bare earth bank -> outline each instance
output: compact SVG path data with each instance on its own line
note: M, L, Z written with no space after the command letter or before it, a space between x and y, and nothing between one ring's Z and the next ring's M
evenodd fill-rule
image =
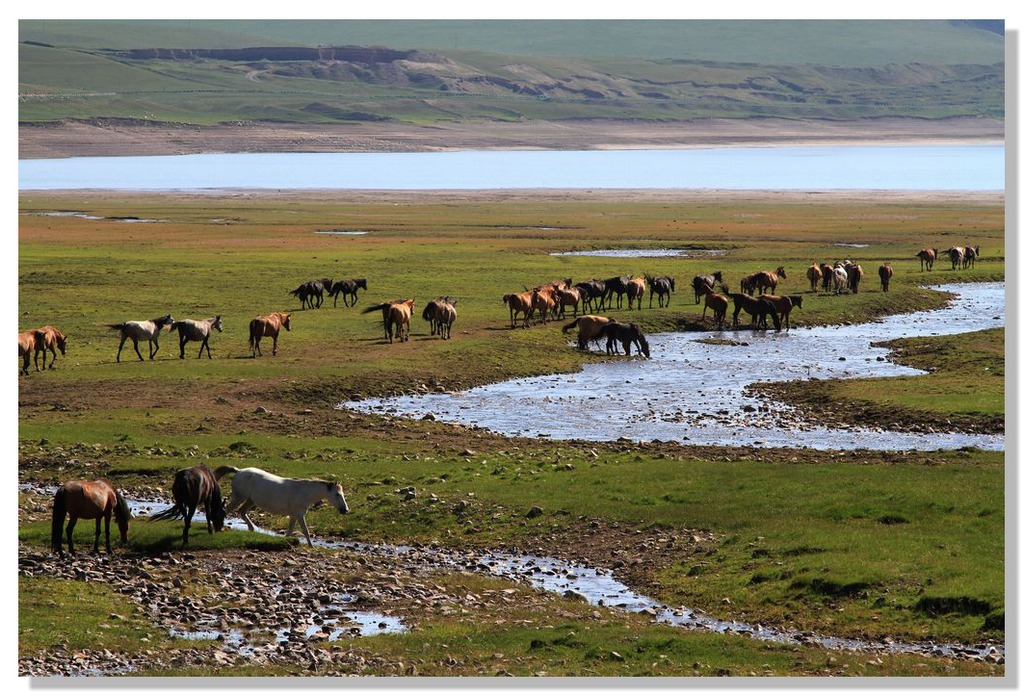
M468 149L660 149L718 146L759 146L1003 141L1005 133L1004 121L983 118L927 119L887 118L846 121L811 121L776 119L713 119L667 123L607 120L498 122L486 121L428 125L393 123L287 124L243 122L205 126L110 119L19 125L19 159L95 156L168 155L216 152L408 152Z

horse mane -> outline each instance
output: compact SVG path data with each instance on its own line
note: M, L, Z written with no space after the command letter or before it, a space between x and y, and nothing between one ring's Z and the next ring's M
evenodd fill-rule
M118 522L127 524L133 517L130 507L125 497L121 491L115 489L116 505L114 511L115 516Z

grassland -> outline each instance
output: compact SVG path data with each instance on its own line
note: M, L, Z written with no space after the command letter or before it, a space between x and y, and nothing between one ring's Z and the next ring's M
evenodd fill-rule
M517 376L573 370L604 355L581 353L568 345L557 323L510 331L502 294L551 280L645 273L676 276L679 290L668 308L616 313L654 332L689 326L701 315L685 287L691 275L722 269L728 283L754 270L782 265L793 271L779 291L803 292L808 263L850 255L852 242L869 280L860 295L806 296L800 324L831 324L938 306L944 298L921 285L958 280L1002 280L1004 263L1003 203L991 198L821 197L698 194L592 195L466 194L114 195L22 194L19 223L19 328L54 324L70 335L70 349L54 369L19 381L19 478L50 483L74 476L103 474L134 490L167 487L172 472L188 463L255 465L291 476L340 478L353 511L344 518L322 509L309 515L313 534L371 540L528 549L611 564L624 549L637 564L621 569L630 582L664 601L700 607L724 616L841 635L962 641L1003 640L1004 460L999 452L872 453L682 447L667 443L554 443L500 437L469 428L336 411L332 405L351 396L467 387ZM455 296L460 311L451 342L434 339L417 316L409 343L384 343L378 317L340 306L301 311L288 292L307 278L367 277L359 307L397 297ZM998 414L1003 387L1001 333L903 350L907 360L940 368L926 377L857 385L858 398L880 404L903 400L954 361L965 363L986 397L985 411ZM214 359L178 358L174 338L165 335L156 360L140 362L127 351L116 364L117 336L101 325L170 313L177 318L223 315L226 329L211 341ZM732 639L707 638L705 647L617 617L612 627L579 639L573 655L605 655L604 645L630 645L712 655L732 651ZM273 310L293 310L293 330L282 337L278 357L251 358L246 343L248 318ZM721 256L636 260L550 255L554 252L611 247L726 250ZM919 271L918 248L978 243L983 252L975 269ZM488 667L488 655L522 650L520 633L491 626L478 644L454 628L450 643ZM739 648L727 664L732 673L804 673L799 666L766 658L763 649ZM569 620L528 657L536 669L565 659L564 631L582 632ZM383 638L373 649L395 656L420 654L435 633ZM964 393L931 393L927 409L936 414L964 413ZM891 293L881 294L872 270L886 260L896 269ZM23 516L23 544L45 545L45 530ZM879 674L922 673L896 660L868 668ZM670 535L701 538L674 551L656 542ZM169 533L155 528L132 543L154 544ZM925 671L977 673L957 662ZM410 501L393 493L408 485L420 493ZM668 672L689 675L691 661ZM364 235L317 234L326 231L361 231ZM597 673L621 673L603 662ZM51 215L62 210L96 218Z

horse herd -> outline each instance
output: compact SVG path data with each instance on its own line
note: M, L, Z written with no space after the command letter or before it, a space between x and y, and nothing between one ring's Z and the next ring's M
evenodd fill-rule
M234 512L241 516L251 532L256 528L247 513L258 507L272 514L289 516L289 523L286 535L291 536L297 522L310 546L312 542L304 516L313 503L325 500L342 514L349 511L341 485L335 482L312 479L283 478L254 467L239 470L230 466L221 466L213 471L203 464L176 472L172 484L173 506L150 517L154 520L183 519L182 546L188 545L191 523L196 512L202 508L207 521L207 529L210 534L221 531L227 515ZM98 554L101 521L104 525L106 551L111 554L110 525L112 517L118 526L122 544L127 544L129 525L133 515L124 496L106 479L89 481L75 480L66 482L59 487L54 496L52 511L51 545L54 553L63 557L63 541L65 537L69 554L74 555L73 532L78 519L95 520L95 536L93 552ZM224 476L233 475L230 500L225 504L219 482Z

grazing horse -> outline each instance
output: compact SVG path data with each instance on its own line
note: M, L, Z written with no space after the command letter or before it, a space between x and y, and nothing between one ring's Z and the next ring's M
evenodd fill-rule
M787 295L783 296L769 295L762 295L761 298L767 300L773 304L779 315L780 322L784 320L787 330L791 329L789 318L791 310L795 307L802 307L802 295Z
M204 463L188 469L183 469L176 472L172 485L173 506L163 512L150 516L154 520L184 519L183 544L187 546L191 522L197 509L202 505L207 521L208 534L222 531L226 514L221 490L216 477Z
M221 315L203 320L196 320L186 319L173 322L170 327L170 331L177 331L179 336L180 360L185 358L185 346L188 341L200 341L200 346L197 358L201 358L204 347L207 353L208 359L212 359L208 343L213 328L222 333L222 324Z
M32 330L18 333L19 357L22 361L22 366L18 373L21 375L28 375L30 360L34 354L38 355L38 346L41 345L44 339L42 332L38 330ZM36 371L39 372L38 359L36 362Z
M811 264L808 268L806 274L810 284L810 292L817 293L819 284L823 277L823 272L818 264Z
M53 369L56 358L57 351L58 349L63 357L66 353L67 341L67 336L54 327L47 325L37 330L42 334L42 341L36 344L34 357L38 372L38 358L41 353L43 357L43 370L48 369L46 364L46 354L48 350L51 355L51 360L49 369Z
M341 295L345 306L350 306L354 307L358 299L358 289L367 289L367 280L364 278L335 281L330 287L327 294L334 299L334 307L336 307L338 296ZM352 296L351 306L349 303L348 295Z
M969 246L964 247L964 256L962 262L962 268L965 269L974 267L976 257L980 255L980 248L977 246Z
M704 299L704 311L702 314L702 322L706 317L706 313L709 308L713 311L713 319L717 326L718 330L722 330L728 306L729 297L727 295L713 292L709 288L703 293Z
M257 353L261 356L260 342L263 337L270 337L273 341L272 355L276 356L278 336L282 327L287 331L290 331L290 313L280 312L274 312L264 316L258 316L250 321L249 328L249 343L252 353L252 357L256 357Z
M675 277L664 277L648 278L648 282L650 286L649 301L649 309L653 304L653 298L656 293L658 295L659 307L669 306L671 298L671 293L675 291Z
M864 272L862 266L859 264L848 262L845 266L848 278L847 281L848 286L852 293L857 294L859 293L859 285L864 276Z
M617 354L616 342L622 344L625 355L630 356L632 347L635 343L638 352L648 358L650 357L650 351L648 343L640 327L633 323L626 324L615 321L611 321L604 325L594 339L606 338L606 354Z
M632 311L634 300L637 300L637 309L642 311L642 301L647 289L647 280L645 276L635 278L631 278L627 284L627 289L628 307Z
M722 271L716 271L715 273L707 275L699 275L694 277L690 285L694 289L695 295L695 304L699 303L701 295L705 293L702 288L706 286L713 290L715 283L721 285L723 281ZM743 282L741 279L741 289Z
M752 317L752 329L757 330L761 328L767 329L767 315L771 315L776 331L781 331L781 322L777 311L773 303L763 297L754 297L745 293L728 293L728 297L734 302L733 327L737 326L739 313L744 310Z
M578 316L580 305L585 303L586 292L577 285L571 288L565 289L561 289L556 292L557 314L557 319L564 319L567 306L572 306L574 311L574 317Z
M68 481L59 487L55 494L53 503L51 543L53 552L63 557L62 543L64 519L68 517L66 532L68 553L74 556L73 531L78 519L96 519L93 553L98 553L101 520L104 524L106 550L108 554L112 553L110 541L110 524L112 516L116 520L120 533L122 544L127 544L129 524L132 516L126 499L109 481L101 479L92 481L76 480Z
M532 314L533 308L532 292L528 291L521 293L508 293L503 296L503 303L509 307L511 326L514 330L516 323L516 317L520 314L524 315L521 321L522 328L529 327L529 320Z
M120 342L117 355L117 362L120 362L120 356L123 346L128 338L132 340L134 349L138 356L140 361L144 361L138 347L139 340L148 340L150 348L150 359L152 360L159 349L158 338L163 328L173 323L173 317L169 314L164 316L145 321L130 321L118 324L111 324L105 325L107 328L120 331Z
M423 319L430 323L431 335L437 335L446 340L451 338L451 328L457 317L455 306L457 301L444 297L429 301L422 314Z
M604 298L606 291L606 287L604 281L593 279L576 284L574 287L580 290L583 307L584 312L599 311L603 310ZM594 306L595 301L598 306Z
M834 294L839 295L843 290L847 289L848 275L846 268L842 264L838 263L833 266L833 290Z
M929 272L933 269L933 265L938 255L938 251L933 248L922 248L916 255L919 259L921 263L921 270L923 273L926 267Z
M622 304L622 297L628 293L627 285L632 276L619 276L604 280L605 290L605 294L603 300L604 306L610 307L611 298L613 294L616 296L616 308L621 310Z
M890 262L886 262L878 268L878 272L880 279L882 290L886 294L889 290L889 285L894 272Z
M598 333L609 323L616 321L610 318L598 315L583 315L572 322L563 326L562 332L567 333L574 328L578 328L577 348L584 351L588 349L590 342L597 340Z
M322 307L324 292L332 287L333 283L332 279L326 278L321 278L307 281L294 290L288 293L301 299L301 309L311 309ZM314 306L314 299L317 301Z
M393 343L393 339L397 338L400 342L408 341L412 315L415 299L404 299L391 301L374 305L363 310L362 315L381 309L385 338L389 343Z
M965 255L965 249L962 247L953 247L940 253L948 255L952 265L952 270L956 270L960 267Z
M257 506L268 513L290 516L286 537L291 535L297 521L310 547L312 543L304 515L313 503L325 499L343 515L349 511L341 485L335 482L306 479L283 478L257 468L245 468L240 470L230 466L219 466L214 473L219 481L225 474L233 474L231 494L227 507L227 511L237 511L252 532L256 528L247 513Z
M818 263L822 273L822 288L825 293L829 293L832 287L834 270L832 266L826 262Z
M780 266L774 272L770 271L760 271L754 274L751 283L752 292L758 292L763 293L770 288L773 294L780 279L786 279L786 275L784 267Z

